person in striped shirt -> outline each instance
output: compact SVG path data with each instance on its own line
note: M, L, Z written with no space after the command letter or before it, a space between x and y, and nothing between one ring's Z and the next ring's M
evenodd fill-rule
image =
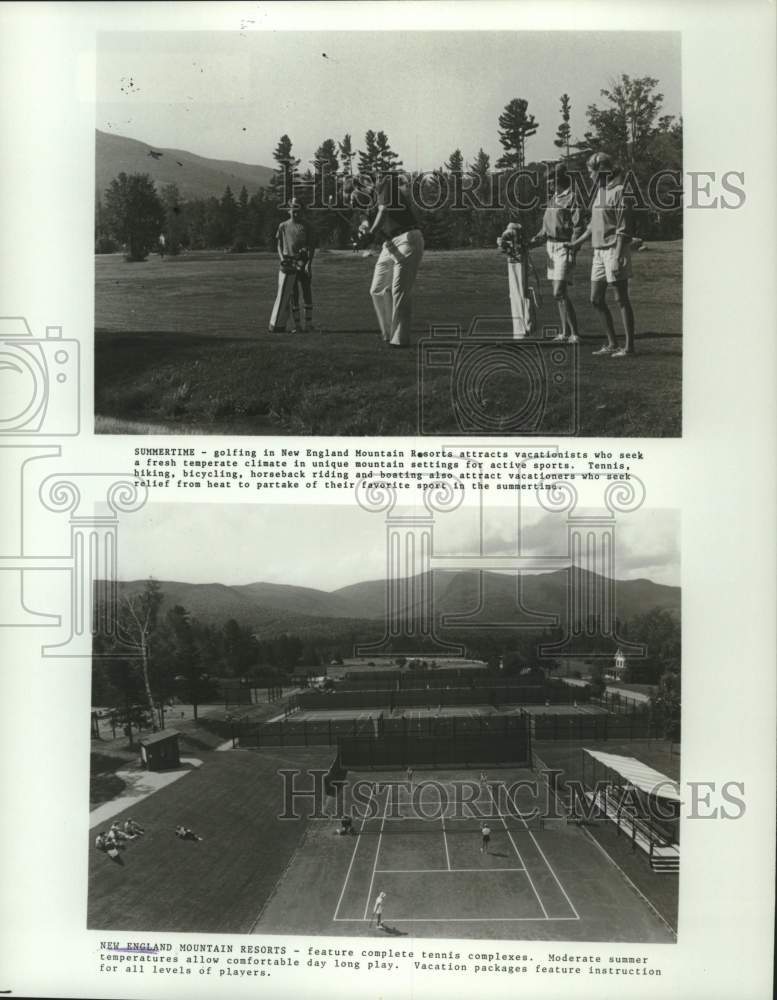
M634 237L633 218L624 189L624 181L621 171L606 153L595 153L589 159L587 165L589 173L596 184L595 200L592 206L590 225L580 237L565 244L567 250L574 251L590 238L593 249L591 280L591 304L601 317L607 342L593 354L621 358L635 354L634 338L635 320L629 293L629 280L631 276L631 245ZM606 301L607 286L614 288L616 301L620 311L624 333L624 345L618 346L612 315Z

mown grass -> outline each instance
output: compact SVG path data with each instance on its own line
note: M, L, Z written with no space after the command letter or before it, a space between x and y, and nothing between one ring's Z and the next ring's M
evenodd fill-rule
M106 754L93 751L90 756L90 807L93 808L117 797L124 791L126 784L115 772L119 769L125 768L136 761L137 755L129 752L123 753Z
M496 336L478 350L491 357L509 328L505 265L498 255L486 250L427 253L419 273L414 310L414 347L404 351L389 350L380 342L368 292L373 260L346 253L320 253L313 269L316 319L325 332L294 335L266 333L277 277L276 261L271 255L192 255L131 265L116 256L96 258L95 430L100 433L174 433L398 435L483 433L514 434L547 433L592 436L678 436L681 432L681 392L682 244L657 244L634 257L633 299L637 322L637 356L621 361L591 356L602 340L596 317L587 303L590 251L580 255L578 283L572 292L584 338L577 352L576 375L562 362L563 382L547 381L547 395L533 417L522 411L530 390L525 377L504 366L483 382L475 402L485 422L469 426L452 407L452 365L420 363L419 339L429 337L432 328L457 327L465 335L476 318L488 317L479 326ZM553 328L558 318L544 280L540 325ZM463 370L461 340L449 333L445 338L455 349L457 377ZM569 386L576 383L580 402L575 415Z
M203 765L115 817L121 825L129 813L146 831L145 835L129 844L117 864L93 847L89 836L89 892L87 926L93 928L153 932L248 933L293 855L307 826L305 821L280 821L283 802L278 767L329 767L332 750L273 754L199 753ZM200 842L180 841L173 831L179 823L189 827L204 839Z

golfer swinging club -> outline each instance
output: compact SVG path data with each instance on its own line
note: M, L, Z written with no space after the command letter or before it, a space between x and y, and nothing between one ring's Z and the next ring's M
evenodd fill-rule
M358 197L360 189L368 197L375 200L377 211L364 239L374 239L378 232L382 232L386 238L375 266L370 292L384 342L394 348L410 346L413 285L424 253L424 241L413 211L410 193L398 174L385 174L375 186L371 177L363 176L353 194Z

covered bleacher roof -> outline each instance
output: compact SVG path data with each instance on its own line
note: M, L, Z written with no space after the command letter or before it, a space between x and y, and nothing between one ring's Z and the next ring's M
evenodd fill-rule
M667 776L634 758L595 750L585 749L586 753L599 762L622 777L630 784L642 791L656 797L680 803L679 785Z

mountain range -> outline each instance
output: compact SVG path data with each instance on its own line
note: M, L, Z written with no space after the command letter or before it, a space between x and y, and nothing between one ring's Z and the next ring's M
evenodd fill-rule
M231 618L254 629L259 637L269 637L284 632L308 633L339 628L358 628L360 622L373 624L386 614L386 580L373 580L350 585L331 592L310 588L261 582L240 585L196 584L159 580L164 596L164 606L182 605L199 621L220 625ZM432 572L435 615L473 615L471 623L485 622L511 624L525 619L517 609L516 597L519 579L522 607L547 615L566 616L568 575L564 570L535 574L505 574L464 570ZM647 579L615 580L616 610L620 620L628 620L653 608L667 609L679 618L681 603L681 588L657 584ZM605 583L604 579L584 570L583 576L591 592ZM123 582L119 585L122 593L141 590L144 580ZM422 581L416 576L404 592L418 595ZM413 597L406 603L413 607Z
M236 198L244 184L250 197L261 187L267 186L273 171L270 167L202 157L184 150L153 146L143 142L96 129L95 163L96 171L96 194L101 197L111 182L120 172L149 174L159 191L167 184L176 183L183 199L215 197L220 198L228 184Z

